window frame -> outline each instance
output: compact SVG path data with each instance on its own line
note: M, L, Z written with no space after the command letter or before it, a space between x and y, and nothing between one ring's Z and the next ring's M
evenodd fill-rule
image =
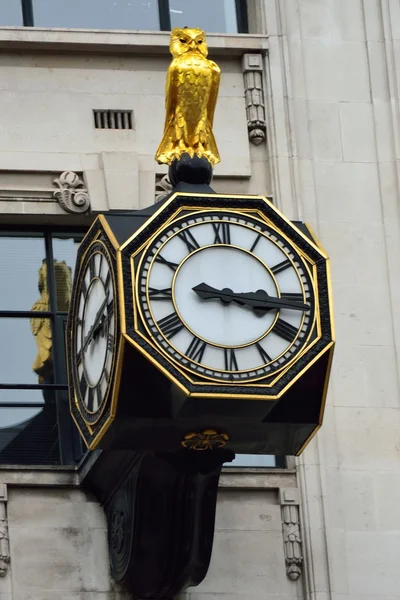
M248 33L248 19L247 0L235 0L235 4L237 20L238 34ZM170 8L170 0L158 0L158 9L160 28L158 31L171 31ZM35 27L34 21L33 0L19 0L21 3L23 27Z
M84 451L80 437L70 415L68 397L68 386L66 364L65 339L64 335L68 312L57 310L56 299L56 283L54 269L47 269L47 282L49 294L50 310L41 312L12 310L0 310L0 318L22 318L43 317L51 319L52 333L52 358L54 369L54 383L40 384L24 384L0 382L0 390L49 390L55 392L55 404L58 434L59 458L59 464L51 466L76 466L81 459ZM22 237L37 233L42 234L46 259L49 264L53 265L53 237L57 237L57 234L75 234L84 236L88 228L84 226L35 226L1 225L0 234L18 234ZM0 401L0 408L43 408L43 403L35 402L29 403Z

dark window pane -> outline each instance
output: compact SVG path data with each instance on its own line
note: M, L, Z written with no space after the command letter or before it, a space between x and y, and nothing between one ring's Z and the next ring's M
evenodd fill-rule
M32 317L31 319L25 318L0 318L0 383L26 384L53 383L52 338L50 319L41 317Z
M20 310L29 311L38 300L40 295L38 289L41 284L43 290L47 285L43 260L45 256L45 248L43 236L20 236L0 233L0 310Z
M53 251L55 279L57 294L57 310L68 312L70 303L76 258L77 251L81 240L83 236L78 235L73 237L68 235L53 237Z
M253 455L237 454L235 460L230 463L226 463L225 466L228 467L232 466L235 467L276 467L276 457L272 455Z
M199 28L208 32L231 33L237 33L238 30L236 13L235 0L170 0L170 15L172 27L182 27Z
M21 4L21 0L1 0L0 5L0 25L5 26L19 26L23 25L22 16Z
M0 408L0 464L58 464L60 459L59 454L58 432L57 425L56 407L54 402L47 402L42 409L34 408ZM33 394L40 394L34 390Z
M109 29L142 30L159 30L158 1L154 0L101 0L33 0L34 22L35 26L74 28Z

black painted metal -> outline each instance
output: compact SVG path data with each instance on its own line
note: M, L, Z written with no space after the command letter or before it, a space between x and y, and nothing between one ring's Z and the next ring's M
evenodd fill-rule
M233 454L223 450L211 454L189 455L184 452L172 454L158 454L110 451L102 453L84 481L85 487L94 492L105 508L108 530L108 539L111 573L116 582L125 584L134 597L149 598L171 598L186 586L199 584L206 575L211 557L219 476L223 462L232 460Z
M237 17L238 33L249 33L248 17L247 0L235 0Z
M23 25L29 27L34 25L33 11L32 0L21 0L21 4L23 21Z

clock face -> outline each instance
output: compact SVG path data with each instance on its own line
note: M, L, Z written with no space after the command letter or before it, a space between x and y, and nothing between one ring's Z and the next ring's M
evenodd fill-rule
M304 348L312 332L315 320L315 305L313 285L308 266L286 238L260 220L234 212L210 210L185 216L169 224L147 249L140 263L136 283L137 297L143 321L152 338L159 348L183 368L209 380L238 383L255 381L272 375L289 364Z
M73 369L74 385L79 404L86 419L90 422L94 422L99 417L108 395L115 354L115 285L110 257L107 250L102 242L96 241L90 247L84 259L80 272L79 293L74 317L75 323L73 339L75 362Z

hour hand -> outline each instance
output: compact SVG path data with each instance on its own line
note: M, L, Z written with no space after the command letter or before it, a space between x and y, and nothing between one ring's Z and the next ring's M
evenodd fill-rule
M203 282L191 289L202 299L217 299L226 304L233 302L250 307L260 316L272 309L283 309L285 308L295 310L306 311L310 310L310 306L301 302L293 301L271 296L264 290L259 290L256 292L234 293L230 288L225 288L219 290L210 286Z

